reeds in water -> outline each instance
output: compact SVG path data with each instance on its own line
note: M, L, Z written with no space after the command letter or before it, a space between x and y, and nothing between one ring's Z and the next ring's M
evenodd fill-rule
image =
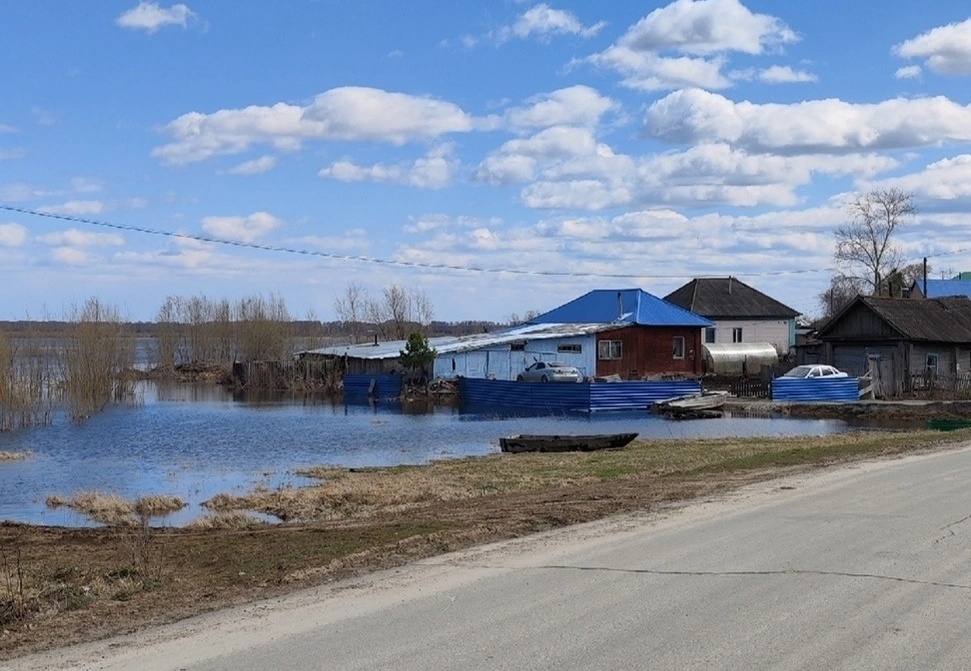
M51 380L49 367L42 353L29 351L26 346L17 344L9 334L0 332L0 432L36 425L49 423L51 419L51 398L48 392Z
M73 419L77 421L103 409L108 403L129 401L134 398L134 384L127 374L134 366L134 338L129 326L122 320L117 309L92 298L73 316L61 357L62 379L64 393Z

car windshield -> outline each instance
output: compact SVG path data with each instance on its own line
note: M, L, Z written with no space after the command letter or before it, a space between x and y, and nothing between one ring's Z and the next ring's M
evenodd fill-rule
M784 374L784 377L803 378L808 377L812 368L811 366L797 366Z

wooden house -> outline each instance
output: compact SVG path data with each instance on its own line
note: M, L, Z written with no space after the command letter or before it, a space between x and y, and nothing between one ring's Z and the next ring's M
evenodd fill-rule
M577 354L583 355L583 365L596 377L618 376L623 379L638 379L669 376L699 376L702 372L703 362L701 332L712 325L709 320L639 289L618 290L595 290L529 321L529 325L569 325L588 328L592 332L581 342L576 342Z
M825 361L852 375L864 375L876 367L885 395L897 395L915 390L915 380L935 379L943 385L966 378L971 371L971 298L963 296L918 300L884 297L859 296L819 329L817 337L823 344Z
M768 343L775 347L778 356L789 354L796 341L796 318L800 314L795 310L733 277L719 278L697 278L667 295L665 300L712 321L713 325L704 331L704 344Z

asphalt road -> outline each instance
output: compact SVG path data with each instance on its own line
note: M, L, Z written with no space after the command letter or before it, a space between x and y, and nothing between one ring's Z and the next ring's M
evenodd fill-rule
M772 669L939 670L971 668L971 447L937 454L839 468L750 487L722 499L657 513L624 517L450 555L284 599L202 617L129 637L9 662L0 669L114 669L210 671L387 669L424 671L465 670Z

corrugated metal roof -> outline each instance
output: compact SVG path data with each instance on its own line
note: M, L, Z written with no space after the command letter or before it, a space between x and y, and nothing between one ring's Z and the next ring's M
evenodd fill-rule
M733 277L724 278L699 278L695 279L666 296L666 300L688 310L711 319L770 318L790 319L800 314L795 310Z
M971 297L971 281L959 279L926 279L927 289L925 297L930 298L938 298L946 296L966 296ZM919 279L916 283L917 286L923 293L924 281Z
M470 351L486 347L514 343L519 341L562 338L584 336L619 327L617 323L603 323L599 324L524 324L497 332L476 334L464 336L444 336L428 338L428 344L439 354L445 354ZM325 347L298 353L328 356L345 356L356 359L375 360L397 358L405 347L407 340Z
M530 320L529 324L570 324L611 323L615 326L633 324L651 326L681 326L702 328L712 326L710 321L678 306L650 294L640 289L623 289L621 290L594 290L557 308Z

